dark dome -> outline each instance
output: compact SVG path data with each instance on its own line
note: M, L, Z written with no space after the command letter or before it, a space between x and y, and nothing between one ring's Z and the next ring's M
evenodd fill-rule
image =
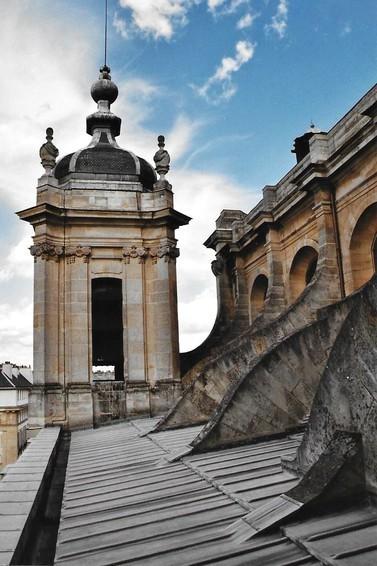
M99 102L97 111L87 117L87 133L92 136L92 141L88 147L65 156L57 164L54 170L55 179L61 180L70 175L81 175L81 177L97 175L111 175L113 180L126 181L139 183L147 190L152 190L157 178L154 168L145 160L136 156L131 152L120 148L114 139L120 134L121 119L110 111L110 104L116 100L118 93L118 87L111 81L110 68L105 65L100 70L100 78L92 85L91 92L94 101ZM109 104L100 104L107 101Z
M61 159L58 162L55 168L54 172L54 176L58 179L60 179L64 177L68 174L69 170L69 164L71 159L73 155L73 153L72 153L65 156Z
M119 149L109 144L104 143L100 143L95 146L84 149L74 154L70 154L62 158L57 164L54 173L55 177L60 180L70 173L104 174L124 177L128 177L128 180L141 183L146 190L153 190L153 185L156 181L156 175L152 166L145 160L136 156L127 150ZM75 156L75 160L71 159Z

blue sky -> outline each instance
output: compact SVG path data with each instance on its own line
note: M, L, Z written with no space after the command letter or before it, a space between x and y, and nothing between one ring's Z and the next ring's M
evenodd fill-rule
M180 2L187 7L186 24L172 23L173 32L170 38L162 37L155 38L155 30L135 25L132 21L137 14L129 8L120 8L118 1L109 0L109 20L123 20L127 38L111 33L109 44L109 57L115 75L142 76L161 87L161 96L155 97L160 110L147 118L151 128L168 130L176 114L182 111L205 124L195 142L203 148L195 160L195 165L206 170L210 167L235 176L240 182L256 186L276 182L295 161L289 151L293 137L302 133L312 119L320 128L327 129L376 81L377 53L376 29L377 3L373 0L309 0L232 2L224 1L211 13L206 2ZM212 76L224 57L234 57L235 47L238 41L248 42L254 46L254 56L232 74L231 83L238 91L228 100L217 100L221 83L208 92L208 100L197 94L193 86L200 87ZM279 33L270 27L280 5L286 5L287 15L281 19L287 26ZM255 18L250 27L240 30L236 25L247 13ZM126 0L123 5L137 5L140 0ZM100 11L99 27L101 23L103 1L97 3ZM80 2L84 9L88 2Z
M198 344L210 330L216 313L215 282L209 268L213 253L204 249L201 243L214 229L214 222L222 208L242 208L247 212L254 206L264 185L276 183L295 162L290 150L294 138L304 132L312 121L326 131L377 81L377 2L373 0L193 0L109 0L109 60L113 78L120 88L120 96L112 110L124 119L120 144L151 160L156 147L156 135L164 133L172 156L170 179L174 186L176 208L193 217L192 225L179 231L181 254L178 265L181 338L182 351ZM37 154L47 126L52 126L61 156L89 143L85 130L85 116L94 110L88 91L103 61L103 0L13 0L4 4L4 19L0 45L7 75L0 92L0 130L4 143L0 158L0 361L10 358L15 362L31 363L32 327L32 262L26 248L31 244L31 232L14 215L14 211L34 204L36 180L42 171Z

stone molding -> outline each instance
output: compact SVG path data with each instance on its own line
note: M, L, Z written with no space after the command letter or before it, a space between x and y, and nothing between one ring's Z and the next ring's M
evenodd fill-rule
M36 263L38 257L44 260L50 260L59 261L59 257L66 257L68 263L74 263L76 258L83 258L85 263L87 263L91 254L91 248L87 246L72 246L66 247L46 241L32 245L29 249Z
M127 247L123 248L123 255L125 259L126 263L130 263L130 259L138 259L139 263L143 263L149 256L152 260L152 263L157 263L158 259L164 258L165 262L175 261L178 256L179 258L179 249L174 245L167 245L163 246L150 248L134 246Z
M29 249L36 263L38 257L44 260L50 260L59 261L59 257L65 257L68 263L74 263L77 258L82 258L84 263L88 263L92 253L92 248L89 246L68 246L66 247L46 241L32 245ZM130 263L130 259L137 259L139 263L144 263L147 258L151 258L154 265L160 259L164 259L165 262L175 261L180 254L179 249L174 245L166 245L150 248L135 245L123 248L122 252L126 263Z

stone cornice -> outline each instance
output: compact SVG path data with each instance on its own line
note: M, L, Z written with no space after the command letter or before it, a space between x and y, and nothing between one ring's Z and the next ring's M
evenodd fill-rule
M16 213L21 219L29 222L34 225L48 221L53 223L80 224L105 224L110 223L118 225L137 226L143 225L154 226L163 226L167 225L173 229L175 229L190 222L191 218L172 208L166 208L159 210L142 211L138 210L107 209L103 210L97 209L66 209L47 204L41 204Z
M216 229L207 239L204 244L207 248L211 248L215 250L218 244L223 244L227 243L232 242L232 229Z
M16 212L20 219L24 220L31 223L33 225L43 223L47 220L52 223L59 224L63 223L64 219L64 215L65 209L46 203Z

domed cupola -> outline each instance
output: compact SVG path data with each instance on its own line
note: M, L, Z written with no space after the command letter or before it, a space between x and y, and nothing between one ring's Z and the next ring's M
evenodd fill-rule
M121 119L110 111L110 105L118 98L118 89L116 85L111 79L109 67L105 65L100 70L99 79L91 86L91 96L97 104L97 111L87 117L87 133L93 137L87 148L81 149L62 158L57 164L54 171L54 175L61 183L65 181L67 177L83 179L89 177L102 178L133 183L141 183L143 190L152 191L157 178L154 168L145 160L137 156L130 151L120 148L115 139L120 133Z

